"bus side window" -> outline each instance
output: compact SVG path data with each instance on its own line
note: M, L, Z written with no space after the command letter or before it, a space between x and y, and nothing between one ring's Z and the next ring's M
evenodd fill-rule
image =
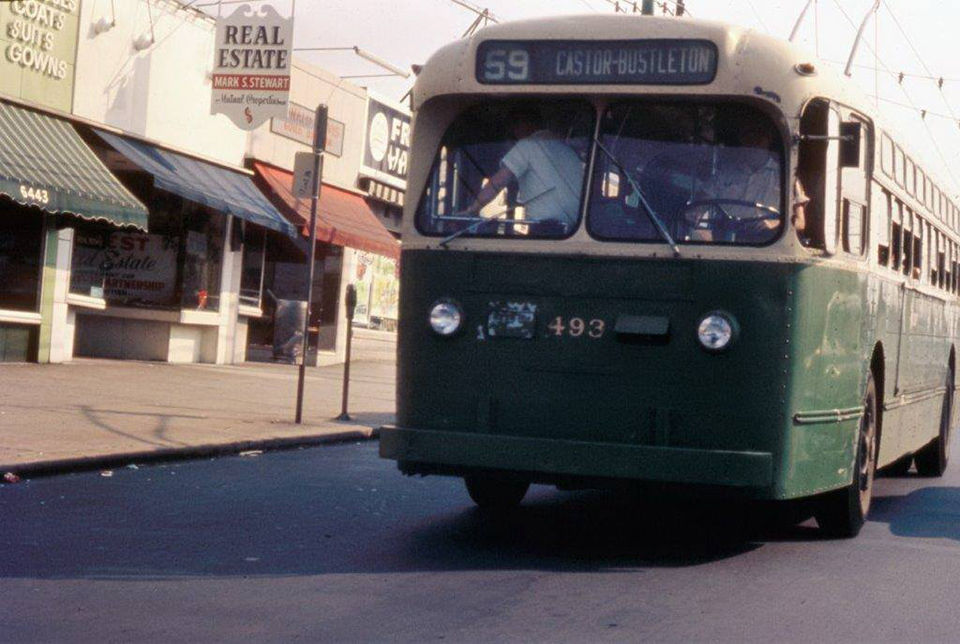
M828 141L826 148L826 157L823 188L823 233L824 247L827 253L832 254L836 252L840 177L840 148L839 141L841 120L839 112L831 106L828 113L827 128Z
M848 253L858 256L862 255L863 250L864 230L866 221L864 216L864 209L860 204L854 203L847 199L843 199L843 205L842 234L844 250Z
M893 232L891 236L893 237L892 243L893 249L893 261L890 262L890 267L894 270L900 270L900 236L901 238L900 224L893 222Z
M903 231L902 252L903 257L902 272L905 276L910 276L912 267L913 255L912 212L907 208L903 209L903 220L902 227Z
M893 219L891 231L892 262L891 260L890 268L895 271L899 271L901 266L902 258L902 227L900 223L902 210L902 204L897 201L891 214Z
M943 235L937 230L937 284L942 288L950 289L950 283L947 274L947 255Z
M872 211L878 235L878 263L882 266L888 266L890 251L890 227L892 219L892 208L891 195L874 183L872 191L872 198L873 204Z
M923 273L923 251L924 221L918 217L914 218L913 239L913 263L912 277L916 280L921 281Z

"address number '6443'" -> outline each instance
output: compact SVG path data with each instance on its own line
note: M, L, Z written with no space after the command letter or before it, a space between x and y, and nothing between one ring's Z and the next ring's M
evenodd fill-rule
M31 187L23 185L19 185L19 190L22 198L34 202L38 202L44 204L48 204L50 200L48 190Z

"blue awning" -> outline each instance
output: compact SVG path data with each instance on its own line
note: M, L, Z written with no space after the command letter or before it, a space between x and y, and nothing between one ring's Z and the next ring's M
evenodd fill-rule
M250 176L176 153L160 149L144 142L119 136L99 130L95 130L100 137L122 154L154 177L154 186L224 213L238 217L251 223L295 237L298 230L283 217L256 186Z

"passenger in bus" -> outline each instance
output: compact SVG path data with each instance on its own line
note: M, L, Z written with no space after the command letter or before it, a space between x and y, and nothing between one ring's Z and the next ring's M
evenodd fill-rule
M518 186L517 205L524 208L524 219L535 221L554 221L567 230L576 225L581 199L584 165L577 153L555 133L544 126L541 114L532 106L523 106L511 111L508 118L516 142L500 161L500 168L483 186L465 212L476 215L502 191L515 181ZM543 227L535 227L534 233L544 233Z
M795 197L791 222L798 239L803 246L809 248L819 247L819 245L814 237L812 226L808 226L808 212L809 206L812 200L805 190L799 174L798 175L794 184Z

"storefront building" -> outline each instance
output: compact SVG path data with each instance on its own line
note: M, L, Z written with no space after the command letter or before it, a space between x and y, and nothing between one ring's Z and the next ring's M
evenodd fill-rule
M397 237L406 161L393 148L410 135L403 125L371 114L372 99L381 107L390 103L324 71L297 61L291 85L293 104L286 119L274 119L253 132L240 131L225 116L209 114L215 21L175 0L133 0L121 3L63 0L54 7L44 0L0 4L0 194L0 360L68 361L75 356L184 362L238 363L248 359L287 359L296 337L278 344L277 317L283 304L304 305L309 205L290 194L294 153L309 149L314 106L324 100L331 114L319 215L319 240L311 339L321 364L343 360L345 325L344 292L355 281L361 294L356 324L375 329L368 342L361 331L354 346L358 357L390 357L395 345ZM16 41L27 22L48 20L63 14L49 25L51 50ZM35 63L46 52L47 66Z
M286 119L274 119L251 133L248 150L249 162L261 187L283 214L306 235L310 214L310 201L296 199L292 193L292 168L295 153L311 149L315 106L323 100L328 107L329 117L321 194L318 204L318 243L314 304L310 311L311 325L318 335L310 344L319 348L319 364L343 361L346 327L343 303L348 284L358 285L358 301L354 350L354 358L392 358L394 354L399 241L390 226L398 231L404 181L381 173L377 165L387 154L385 142L391 126L380 128L383 117L375 118L374 137L384 136L374 146L379 160L369 157L370 115L371 98L368 91L306 62L295 60L291 82L291 108ZM264 288L279 299L302 299L306 285L291 275L303 275L302 265L268 261ZM249 321L248 352L249 359L271 359L277 331L276 321L267 316ZM391 270L382 269L377 294L393 293L393 311L389 306L376 309L393 317L373 325L369 306L374 276L365 269L374 262ZM380 178L380 186L389 186L391 192L376 196L367 191L373 174ZM409 141L409 112L405 112L406 136Z
M144 230L147 224L147 208L114 177L84 141L70 119L75 79L75 65L80 9L77 2L67 0L54 6L35 2L0 3L0 212L0 361L46 361L62 359L66 350L64 329L71 323L67 287L72 226L92 226L106 230Z

